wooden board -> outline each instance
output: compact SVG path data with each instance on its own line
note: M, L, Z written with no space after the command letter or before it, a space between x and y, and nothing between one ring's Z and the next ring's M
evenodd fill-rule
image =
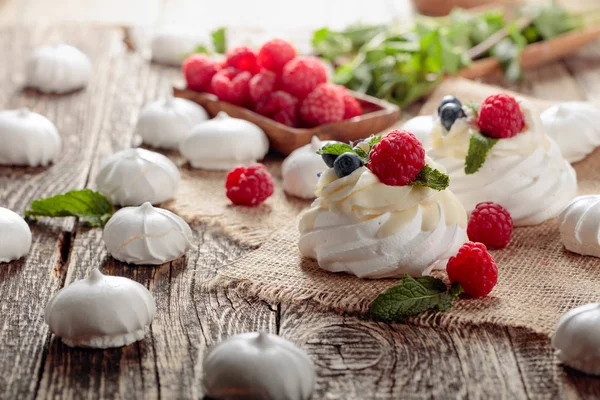
M563 368L556 364L548 339L525 331L491 326L445 329L420 328L399 324L383 324L362 317L319 310L309 303L269 304L225 290L205 291L200 284L220 267L254 249L231 241L205 225L193 226L197 248L184 258L159 267L129 267L106 256L99 229L87 229L71 219L59 221L43 221L33 226L34 244L28 259L0 266L0 399L81 398L197 399L203 397L201 360L209 346L233 334L245 331L263 330L280 334L304 348L315 362L318 376L315 399L347 399L504 398L509 399L600 398L600 381ZM40 196L91 185L100 159L133 143L133 127L142 104L168 93L179 71L150 64L122 46L120 29L79 27L57 29L0 29L0 45L13 55L0 65L0 106L6 109L25 105L46 114L58 124L65 139L64 157L50 169L24 169L0 168L0 204L22 212L29 201ZM129 277L149 287L156 299L159 310L145 340L124 348L102 351L70 349L51 336L43 320L43 306L59 288L85 276L94 266L100 266L105 273ZM44 96L20 92L21 70L27 50L48 40L62 38L81 46L93 59L96 70L94 82L85 91L66 97ZM512 88L549 99L579 99L600 97L598 74L600 67L600 42L592 52L587 51L563 63L528 72L524 84Z

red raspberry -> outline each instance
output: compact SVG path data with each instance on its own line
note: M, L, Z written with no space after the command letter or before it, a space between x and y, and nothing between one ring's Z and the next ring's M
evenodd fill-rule
M227 197L236 205L255 206L260 204L273 194L274 190L274 183L271 175L262 164L256 163L246 166L239 166L231 170L227 175L225 184Z
M459 250L456 256L450 258L447 264L447 273L451 282L459 282L465 292L473 297L483 297L490 293L496 284L498 277L498 270L493 258L488 252L486 247L483 243L466 242Z
M294 127L297 126L298 100L288 93L281 91L274 91L272 94L265 98L256 105L255 111L260 114L283 124Z
M227 52L226 59L226 64L228 67L232 67L242 71L246 71L254 74L258 72L259 70L256 53L250 48L246 46L242 46L231 49Z
M336 85L327 83L322 83L315 88L302 102L300 109L300 115L304 122L311 126L336 122L341 121L344 116L344 102L343 97Z
M211 78L221 69L218 62L203 54L193 54L185 59L182 69L189 89L196 91L205 91L210 88Z
M508 138L513 137L522 131L525 125L524 115L520 109L518 102L512 97L506 94L495 94L487 97L483 102L478 112L478 119L477 121L480 131L486 136L494 138Z
M483 243L490 249L499 249L504 248L509 244L513 228L513 222L510 214L505 208L498 204L491 202L482 202L477 205L470 218L467 231L468 236L470 240Z
M370 153L370 160L367 166L384 184L392 186L404 186L413 182L421 170L425 165L425 152L420 141L412 133L405 131L394 130L383 137L381 141L374 146Z
M264 98L270 95L275 89L277 78L275 73L267 70L263 70L251 78L249 85L249 94L251 99L255 104Z
M362 108L358 100L352 96L347 90L343 96L345 110L343 119L347 119L352 118L356 116L360 116L362 113Z
M258 63L262 68L279 73L288 62L296 57L296 51L292 45L286 41L281 39L272 39L264 44L259 51L258 56Z
M305 97L315 89L318 85L327 81L327 72L322 62L316 57L306 56L308 57L298 57L293 59L286 64L283 69L281 78L284 89L296 97L301 99Z
M247 104L249 100L249 82L251 78L251 74L246 71L240 71L230 67L220 71L213 76L211 83L212 91L220 100L232 103L232 104L243 105Z

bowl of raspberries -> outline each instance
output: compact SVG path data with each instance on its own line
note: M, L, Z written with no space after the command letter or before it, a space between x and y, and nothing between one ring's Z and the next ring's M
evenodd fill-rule
M185 89L174 88L174 95L194 101L204 107L212 117L222 110L233 117L245 119L261 127L269 138L273 149L287 155L296 149L309 143L314 134L322 140L334 140L346 142L364 138L384 130L397 122L400 112L397 106L373 97L352 91L328 81L327 67L319 58L311 56L299 56L291 43L281 39L272 39L256 50L246 46L235 47L227 52L224 60L217 60L205 54L194 54L187 57L182 68L187 85Z

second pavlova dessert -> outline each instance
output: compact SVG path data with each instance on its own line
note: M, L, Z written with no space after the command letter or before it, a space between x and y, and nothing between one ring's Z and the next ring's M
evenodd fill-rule
M408 274L416 277L428 274L434 267L444 268L449 257L453 256L467 239L466 230L467 219L465 210L456 197L448 189L448 176L443 173L443 168L435 164L427 157L421 144L412 133L404 131L393 131L383 137L374 137L360 143L355 147L342 143L327 144L319 152L329 168L320 176L316 191L317 199L301 219L299 248L303 255L317 260L321 268L333 272L347 272L362 278L400 277Z
M525 99L516 99L504 93L487 97L480 105L464 105L455 97L447 96L442 100L430 137L431 150L429 154L434 160L445 167L450 178L450 188L460 200L468 212L473 211L478 203L490 201L497 203L508 210L516 226L536 225L554 217L577 195L577 183L575 171L563 157L557 144L544 133L539 115Z

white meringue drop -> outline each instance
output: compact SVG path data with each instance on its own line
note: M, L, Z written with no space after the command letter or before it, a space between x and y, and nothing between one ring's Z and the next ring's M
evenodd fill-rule
M166 99L158 100L146 105L140 114L136 128L136 133L142 137L144 143L154 147L172 149L177 149L179 145L191 132L193 127L202 122L208 119L208 115L202 107L191 101L180 98L167 97Z
M188 54L193 52L199 43L198 39L194 37L191 33L173 26L167 26L162 28L154 34L151 42L152 60L158 63L175 66L180 66Z
M562 212L557 218L560 228L561 239L566 249L572 252L584 255L588 255L596 257L600 257L600 195L586 195L575 198Z
M136 206L148 202L156 204L166 201L174 195L180 182L180 173L174 163L162 154L139 148L127 149L109 156L101 165L95 180L97 190L109 198L114 204L122 206Z
M422 144L426 150L429 146L429 135L433 129L434 123L433 116L429 115L425 115L423 116L418 116L410 119L403 124L402 129L407 131L413 133Z
M168 262L183 256L188 249L192 247L192 230L186 222L175 214L167 210L152 207L151 203L147 202L138 207L126 207L119 210L112 216L104 228L103 239L109 253L116 259L128 263L158 265Z
M36 49L27 62L26 71L26 85L47 93L56 93L61 94L73 91L82 88L86 86L91 77L92 69L91 63L88 57L78 49L72 46L63 44L56 45L46 45Z
M600 146L600 109L589 103L583 102L566 102L553 106L546 110L541 114L541 118L545 133L554 139L559 146L564 157L571 163L579 161L583 159L597 147Z
M54 124L42 115L30 111L25 108L18 110L8 110L0 111L0 164L7 165L30 166L46 166L58 156L61 145L61 138Z
M94 269L87 278L72 283L61 290L47 304L45 312L45 320L51 331L67 345L73 347L108 348L124 346L143 339L145 335L144 328L149 325L156 311L155 301L150 292L142 285L128 278L103 275L98 269Z
M321 156L316 153L320 148L328 143L320 141L317 136L313 136L310 144L301 147L293 151L282 163L282 173L284 190L289 194L305 199L312 199L316 197L315 192L318 180L318 175L323 172L328 168Z
M588 374L595 375L600 375L600 303L591 303L573 309L563 315L556 326L556 330L552 338L552 345L555 349L555 353L557 357L563 364Z
M0 262L9 262L20 258L28 254L32 243L32 236L31 231L28 225L21 216L6 208L0 207Z
M189 161L192 167L213 170L228 170L240 164L247 165L263 159L269 150L269 141L263 130L253 123L242 119L232 118L224 112L219 112L215 118L199 124L193 129L191 134L180 144L180 151Z
M274 334L252 332L235 335L216 345L207 354L203 363L204 376L203 381L207 396L214 398L226 398L233 393L249 399L298 400L308 400L315 388L316 378L313 363L306 353L290 342Z

